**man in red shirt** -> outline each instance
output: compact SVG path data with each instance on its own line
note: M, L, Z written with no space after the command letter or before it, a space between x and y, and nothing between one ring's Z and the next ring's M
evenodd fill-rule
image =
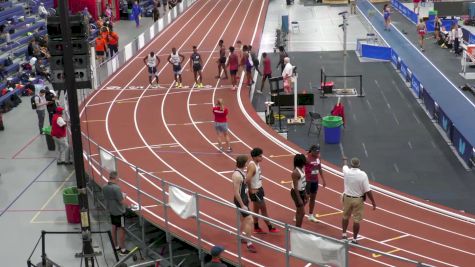
M262 93L264 86L264 84L266 80L271 78L272 74L271 61L269 57L267 57L267 53L264 52L262 55L263 59L263 72L261 86L260 90L255 91L258 93Z
M55 141L56 145L58 148L57 165L67 164L73 164L70 160L70 153L69 146L66 133L67 129L67 124L63 117L63 110L65 109L59 106L56 109L56 114L53 115L52 126L51 134Z
M220 150L225 150L222 146L223 137L226 143L227 147L226 153L227 152L231 152L232 150L229 139L228 131L228 127L227 120L228 110L223 104L223 99L218 99L216 103L216 107L215 105L212 110L215 117L215 127L218 137L218 145Z
M238 55L234 52L235 50L236 49L232 46L228 48L230 52L228 58L227 67L229 67L231 77L232 89L232 90L236 90L236 83L237 85L236 79L236 75L238 71L239 65L239 59Z
M314 222L319 222L313 214L314 209L315 205L315 201L318 189L318 183L319 175L322 180L323 187L326 187L326 182L322 170L320 159L320 145L312 145L309 150L305 167L306 187L307 194L310 195L309 206L309 213L308 220Z

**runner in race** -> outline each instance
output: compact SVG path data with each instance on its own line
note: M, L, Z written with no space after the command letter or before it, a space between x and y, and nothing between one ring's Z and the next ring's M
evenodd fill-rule
M190 57L190 67L193 71L196 85L197 88L202 88L204 87L202 81L202 69L203 63L201 55L199 54L196 46L193 46L193 52Z
M177 52L175 47L172 48L172 53L170 54L168 58L168 62L172 65L173 69L173 72L177 88L182 88L182 68L181 64L184 60L184 56L181 54Z

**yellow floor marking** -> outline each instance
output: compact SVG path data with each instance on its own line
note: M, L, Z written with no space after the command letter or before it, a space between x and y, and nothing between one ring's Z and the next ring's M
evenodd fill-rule
M342 211L340 211L336 212L323 214L317 214L316 217L319 218L329 216L340 214L342 214Z
M83 123L98 122L105 122L105 120L86 120L82 121Z
M391 254L399 251L402 249L395 249L388 252L384 252L387 254ZM372 257L377 258L383 256L382 254L373 253L372 256Z
M381 241L381 243L389 242L392 241L400 239L406 237L410 236L410 234L405 234L400 236L399 236L385 240Z
M296 154L284 154L282 155L272 155L268 156L271 158L284 157L294 156Z
M61 184L56 190L45 203L44 203L40 209L33 217L30 221L30 223L35 223L35 220L51 201L62 189L68 180L72 177L75 172L76 171L72 171Z

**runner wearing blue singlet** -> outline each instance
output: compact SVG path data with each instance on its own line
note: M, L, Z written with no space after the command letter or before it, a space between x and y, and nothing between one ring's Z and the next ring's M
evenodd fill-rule
M383 15L385 23L385 29L383 30L390 31L391 20L390 15L391 14L389 5L387 4L385 4L383 8Z
M193 52L190 57L190 67L193 71L196 85L197 88L202 88L204 87L202 83L202 68L203 64L201 55L199 54L196 46L193 46Z

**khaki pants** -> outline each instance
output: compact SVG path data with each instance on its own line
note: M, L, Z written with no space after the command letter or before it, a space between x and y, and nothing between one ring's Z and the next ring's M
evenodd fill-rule
M364 204L363 198L354 198L344 195L343 196L343 219L348 219L351 215L353 216L353 220L355 223L359 223L363 218Z

